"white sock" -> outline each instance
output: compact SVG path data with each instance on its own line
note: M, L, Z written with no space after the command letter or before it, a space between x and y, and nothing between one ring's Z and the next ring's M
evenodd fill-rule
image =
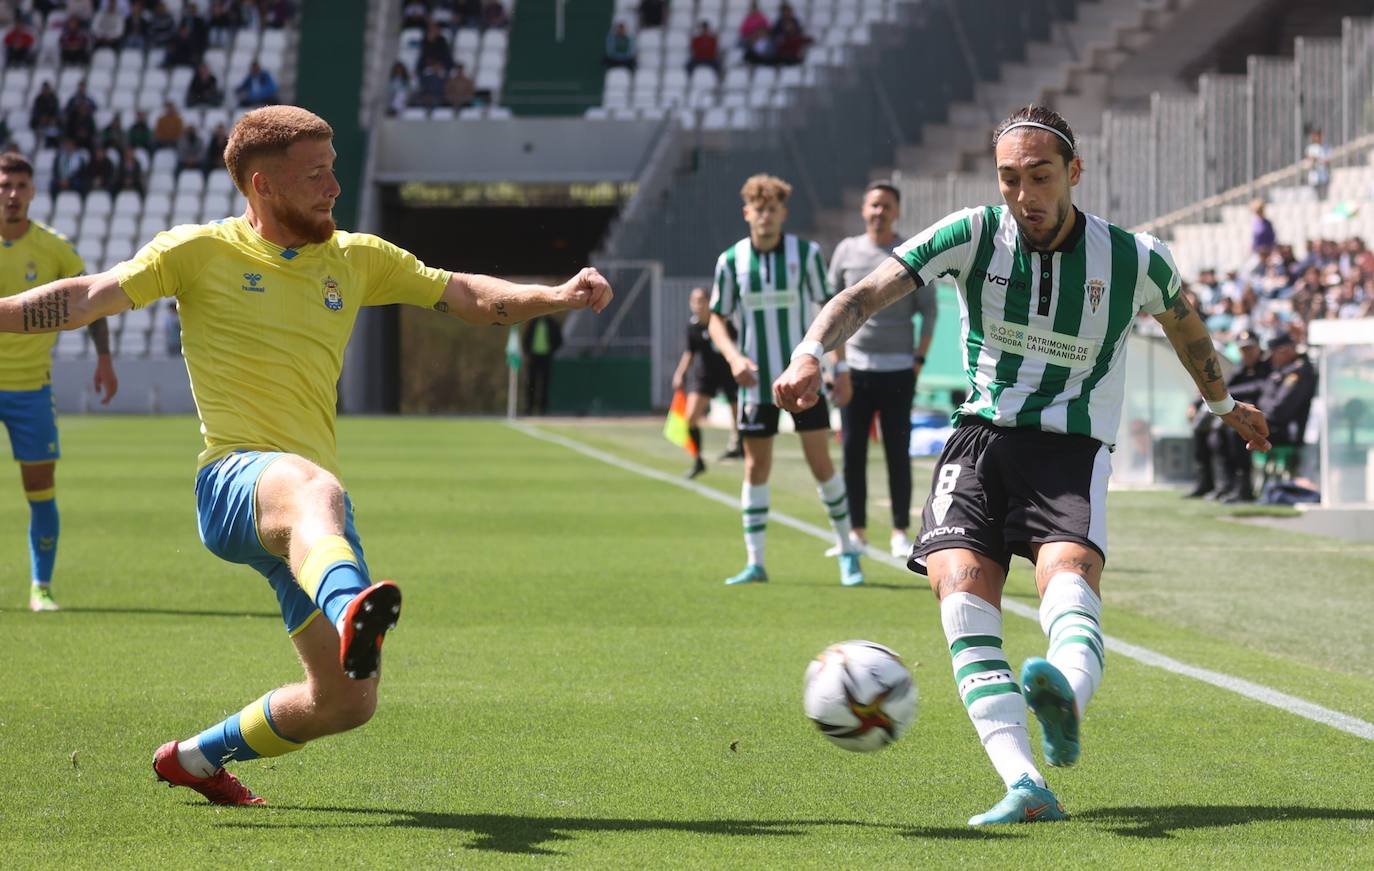
M748 563L751 565L764 566L766 531L769 507L769 484L753 485L746 480L742 486L741 500L742 518Z
M1026 705L1002 647L1002 613L988 602L972 594L959 592L946 596L941 603L942 624L949 644L958 690L988 756L1008 789L1027 773L1040 787L1046 784L1033 762L1027 727Z
M851 538L851 521L847 499L847 494L843 477L837 471L829 481L818 483L817 490L829 516L836 540L843 553L855 550L855 545Z
M1075 692L1077 710L1081 719L1091 698L1102 681L1105 663L1105 648L1100 628L1101 601L1082 576L1072 572L1061 572L1054 575L1047 585L1039 609L1041 626L1050 641L1046 659L1063 673Z
M196 738L191 738L178 743L177 754L179 763L186 772L197 777L210 777L220 767L210 762L202 752Z

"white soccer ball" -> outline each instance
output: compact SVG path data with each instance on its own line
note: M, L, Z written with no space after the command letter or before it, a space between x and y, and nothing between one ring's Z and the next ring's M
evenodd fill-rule
M876 751L899 739L908 729L915 717L918 695L912 676L896 652L871 641L853 640L830 646L820 653L807 668L804 685L804 711L826 738L843 749L858 752Z

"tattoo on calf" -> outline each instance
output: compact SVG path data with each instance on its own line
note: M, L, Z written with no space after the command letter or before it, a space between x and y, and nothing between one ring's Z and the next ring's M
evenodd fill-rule
M58 288L22 302L23 326L24 331L60 329L70 322L70 290L66 288Z

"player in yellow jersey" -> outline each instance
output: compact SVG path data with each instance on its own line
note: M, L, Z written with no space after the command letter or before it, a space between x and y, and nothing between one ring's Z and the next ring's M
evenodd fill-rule
M359 727L376 709L382 641L399 616L401 593L393 581L372 582L337 465L334 430L336 391L345 346L361 306L403 303L424 306L476 323L506 325L558 310L587 307L599 313L611 301L611 287L591 268L558 286L516 285L499 279L428 268L411 254L375 236L336 231L331 211L340 190L333 171L332 128L317 115L293 106L271 106L249 112L234 125L225 152L225 165L249 204L242 217L160 233L132 259L100 275L64 280L0 301L0 330L20 333L66 329L168 296L177 297L186 361L205 439L196 485L199 528L208 549L226 560L248 564L264 575L277 594L286 626L305 669L305 681L276 689L191 739L166 742L154 755L154 771L163 781L192 788L219 805L264 803L223 768L225 761L282 755L313 739Z
M29 535L31 567L30 610L42 612L59 610L50 590L59 534L59 517L55 495L55 467L60 451L51 384L51 354L56 335L0 335L0 415L9 433L14 459L20 464L22 484L30 507ZM53 228L29 218L28 210L35 193L32 164L21 153L0 153L0 297L8 297L53 280L84 274L85 264L68 239ZM117 392L117 379L110 356L107 324L103 318L92 321L88 329L97 352L94 386L106 404Z

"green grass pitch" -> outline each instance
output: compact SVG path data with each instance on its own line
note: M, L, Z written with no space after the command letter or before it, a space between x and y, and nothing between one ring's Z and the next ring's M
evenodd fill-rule
M1003 793L957 698L934 600L918 576L870 562L868 586L843 590L822 542L775 522L769 528L770 585L728 590L719 582L743 563L738 512L691 492L612 467L488 420L346 419L339 425L342 462L371 567L404 583L407 610L387 649L380 711L368 726L278 759L237 764L235 771L271 806L225 810L154 782L150 754L164 740L186 737L300 673L267 585L249 569L217 561L197 541L192 487L198 431L190 418L119 419L66 417L57 488L63 526L55 589L62 613L26 612L27 518L15 472L0 503L0 553L9 569L0 592L0 864L7 868L743 868L1112 867L1354 868L1374 865L1374 744L1201 682L1109 654L1106 681L1085 721L1083 762L1046 775L1073 817L1068 823L970 831L964 822ZM1159 493L1114 493L1110 512L1111 558L1104 581L1106 633L1197 666L1228 673L1373 722L1370 591L1374 549L1263 529L1222 517L1222 509ZM914 668L922 704L907 738L877 755L849 755L829 745L800 714L800 678L810 658L831 641L865 637L897 648ZM684 471L686 459L658 436L659 422L557 422L545 429L668 473ZM825 521L791 435L780 438L772 507L819 526ZM1008 614L1006 647L1014 664L1045 649L1036 624ZM870 498L874 540L886 541L881 455L875 451ZM737 496L740 465L712 465L704 484ZM1034 602L1027 564L1015 566L1007 596ZM919 492L930 466L917 463ZM723 445L709 433L708 458Z

